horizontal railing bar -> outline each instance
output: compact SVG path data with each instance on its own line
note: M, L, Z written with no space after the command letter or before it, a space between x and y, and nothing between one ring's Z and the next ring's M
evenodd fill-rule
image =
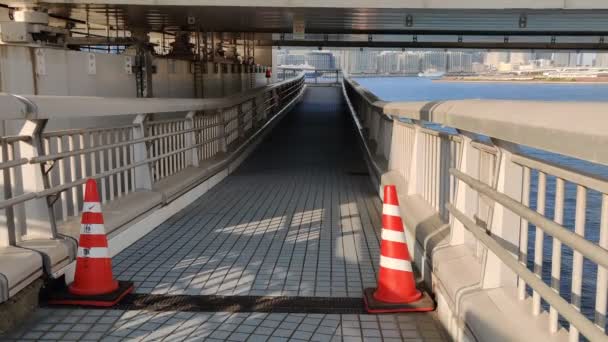
M187 119L183 118L177 118L173 119L165 119L149 121L145 122L146 126L152 126L165 124L181 122L182 123L188 121Z
M443 137L447 138L454 135L450 133L434 130L430 128L424 127L421 126L420 129L421 132L426 134L439 137Z
M500 204L514 213L540 228L545 232L558 239L571 248L580 252L588 259L604 267L608 267L608 251L578 235L540 214L534 211L508 196L498 192L487 185L464 173L456 169L452 168L448 171L454 176L465 183L473 189L481 193Z
M608 165L608 149L604 148L608 143L608 132L603 128L608 126L608 118L605 114L605 102L508 100L467 100L383 102L382 106L384 114L396 117L431 122L473 133L480 134L509 142L602 164ZM347 77L345 81L358 91L359 84ZM577 113L577 121L575 125L572 124L572 113ZM561 139L554 139L557 134ZM568 140L567 144L561 143Z
M87 177L87 178L72 182L63 184L63 185L47 189L35 194L37 198L41 198L62 192L76 186L84 184L89 178L96 179L105 178L134 168L140 166L154 162L161 159L193 149L194 149L224 137L215 137L217 138L208 139L200 143L196 144L173 151L154 157L124 166L98 174Z
M78 96L52 96L34 95L20 96L21 100L10 94L0 94L0 107L10 109L0 114L0 120L46 119L55 118L79 118L99 116L103 117L121 115L174 113L228 108L253 99L264 93L286 85L296 84L304 79L304 75L300 74L294 78L268 85L248 90L244 92L223 98L194 99L154 98L113 98Z
M359 119L358 114L353 106L348 94L345 83L343 81L342 86L342 93L346 102L348 108L351 113L351 116L355 124L359 136L363 143L362 144L368 157L369 162L375 173L377 177L381 177L383 173L381 168L373 157L374 155L365 141L365 137L363 133L364 128Z
M0 142L2 143L6 143L23 142L31 140L31 137L29 136L3 136L5 137L0 137Z
M4 200L0 201L0 209L3 209L17 205L32 199L33 199L37 198L36 193L29 192L31 193L28 193L16 196L9 199Z
M594 175L589 173L584 170L575 170L564 165L558 165L551 162L542 160L532 157L520 155L513 155L512 159L514 163L544 172L550 175L558 177L570 182L581 185L586 187L603 193L608 195L608 179L603 178L599 175Z
M26 158L21 158L21 159L4 162L0 163L0 170L3 170L19 166L23 165L28 163L30 161Z
M137 144L173 136L180 135L203 130L209 128L221 125L221 124L212 124L200 127L157 135L111 144L84 149L69 151L32 158L29 163L40 163L53 160L56 160L83 154L97 152L125 146Z
M6 200L0 201L0 209L2 209L16 205L35 198L42 198L59 193L80 185L86 183L87 179L99 179L109 177L146 164L152 163L156 161L206 145L210 143L224 138L224 136L219 136L214 138L208 139L202 142L173 151L151 158L117 168L98 174L89 176L82 179L40 191L36 193L29 193L15 197ZM84 152L81 150L63 153L60 155L76 152L80 152L87 153L105 149L109 149L130 144L137 143L158 139L167 136L177 135L194 131L198 131L205 128L198 128L169 133L167 134L129 141L116 144L97 147ZM40 159L52 157L54 156L44 156L46 157L34 158L29 162ZM268 108L276 107L276 104L269 107ZM69 157L73 155L65 155Z
M471 144L471 146L477 149L488 153L493 155L497 155L498 151L496 147L479 141L472 141Z
M505 264L520 277L565 318L585 335L590 341L606 341L606 335L593 323L584 316L581 312L577 310L569 303L546 284L540 278L525 267L509 252L488 234L486 230L476 224L453 205L449 203L446 206L450 213L459 221L480 241L500 259Z
M360 85L355 81L345 76L344 79L348 83L349 83L353 90L356 92L370 105L381 110L382 111L384 106L386 103L365 88Z
M68 136L77 134L105 132L109 131L131 129L137 126L135 125L126 125L124 126L111 127L99 128L90 128L76 129L72 129L57 131L46 132L42 133L42 137L45 138L63 136Z

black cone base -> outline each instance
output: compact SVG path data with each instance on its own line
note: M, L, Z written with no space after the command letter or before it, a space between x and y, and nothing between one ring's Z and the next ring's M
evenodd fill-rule
M76 295L70 293L67 286L65 286L48 294L47 302L50 304L65 305L93 306L100 307L110 307L115 305L123 299L128 294L133 291L134 287L133 282L127 281L119 281L119 286L117 290L106 294L86 296Z
M423 296L417 301L409 303L387 303L376 300L373 295L375 291L375 288L368 288L364 290L364 295L363 297L366 311L369 313L389 313L412 312L422 312L433 311L435 308L435 303L428 293L424 291L422 291Z

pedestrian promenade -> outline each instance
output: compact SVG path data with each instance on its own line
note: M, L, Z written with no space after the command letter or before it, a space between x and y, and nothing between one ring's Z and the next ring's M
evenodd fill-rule
M303 102L281 122L240 169L175 216L113 258L114 272L118 279L134 281L136 294L174 295L343 297L361 298L364 287L375 287L379 249L381 204L370 182L351 122L345 111L339 87L308 88ZM41 308L28 324L5 338L19 340L124 340L176 341L187 340L278 341L289 340L344 341L369 340L402 341L418 340L433 341L445 340L439 324L432 314L388 315L239 312L210 312L131 310L100 310Z

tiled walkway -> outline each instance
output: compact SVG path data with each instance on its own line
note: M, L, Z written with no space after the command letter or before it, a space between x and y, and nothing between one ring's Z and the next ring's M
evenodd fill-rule
M441 341L442 337L437 328L437 323L430 315L422 314L396 315L342 315L266 313L228 313L224 312L210 313L96 310L41 309L37 313L33 323L7 337L7 341L14 339L20 341L43 340L70 341L80 340L109 341L234 341L376 341Z
M271 135L237 171L213 189L113 259L115 273L119 279L135 281L137 293L198 295L202 294L272 296L361 297L363 288L375 286L379 249L380 203L370 183L351 123L344 111L339 88L309 88L303 102L277 126ZM432 314L388 315L347 315L236 313L208 313L96 310L40 309L35 320L12 336L20 340L44 338L60 340L91 338L109 340L131 339L160 340L272 340L280 341L291 339L326 341L333 340L439 340L444 338Z
M114 269L120 279L134 280L138 292L162 294L281 295L361 297L363 288L374 286L379 248L379 200L374 194L348 118L339 111L335 102L335 87L309 90L304 103L274 131L272 135L238 171L190 206L114 258Z

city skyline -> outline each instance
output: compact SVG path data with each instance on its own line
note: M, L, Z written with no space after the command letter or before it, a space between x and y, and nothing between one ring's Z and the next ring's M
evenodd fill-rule
M527 71L546 68L569 67L608 67L608 53L588 53L553 51L488 51L454 50L450 51L440 50L404 50L353 49L310 50L277 50L277 65L309 65L318 69L331 69L330 65L350 73L389 74L412 74L422 72L440 72L470 74L478 73ZM310 56L324 56L326 62L322 63L318 62L309 63Z

